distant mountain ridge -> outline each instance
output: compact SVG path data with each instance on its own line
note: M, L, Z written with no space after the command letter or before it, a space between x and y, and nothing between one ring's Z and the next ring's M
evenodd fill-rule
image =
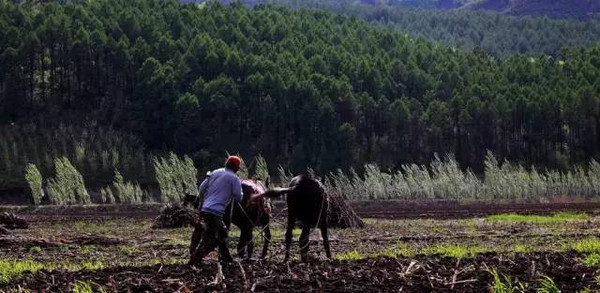
M374 0L359 0L364 4L370 4L399 5L411 7L434 8L443 10L456 9L467 9L493 11L506 14L515 15L535 15L539 16L543 15L555 17L583 18L600 17L600 0L419 0L382 0L378 1Z
M596 0L506 0L491 0L473 1L463 4L459 3L455 0L451 0L457 7L478 10L483 10L496 11L502 13L514 15L544 15L556 17L570 17L581 18L598 17L600 14L600 1ZM441 0L438 4L440 9L448 5L441 2L449 2L446 0Z
M549 16L559 18L600 18L600 0L357 0L352 4L357 4L377 6L399 6L430 9L448 10L455 9L464 9L491 11L504 14L515 15ZM253 6L258 4L273 3L277 4L282 1L272 0L241 0L244 4ZM183 3L198 2L208 2L205 0L179 0ZM353 1L340 0L340 5L348 5ZM222 3L229 3L234 2L234 0L221 0Z

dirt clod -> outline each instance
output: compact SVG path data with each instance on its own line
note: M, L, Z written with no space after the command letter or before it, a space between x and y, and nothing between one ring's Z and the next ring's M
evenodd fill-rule
M0 235L9 235L10 233L11 232L7 229L1 226L0 227Z
M0 238L0 247L12 248L17 247L36 246L45 248L50 247L57 247L63 244L62 243L54 242L42 238L20 237L8 237L4 238Z
M127 243L124 240L116 237L98 235L88 234L83 234L69 241L70 243L82 245L99 245L103 246L116 245Z

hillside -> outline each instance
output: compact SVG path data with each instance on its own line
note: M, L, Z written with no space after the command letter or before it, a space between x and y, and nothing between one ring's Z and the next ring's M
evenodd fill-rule
M427 163L437 154L454 153L461 164L479 170L488 149L499 157L537 166L568 168L600 155L600 46L563 51L556 58L515 56L499 60L478 49L468 52L421 40L356 19L323 12L263 6L251 9L240 5L181 5L175 1L151 0L101 0L67 4L16 5L2 1L0 8L0 70L0 188L22 186L26 163L38 164L45 178L53 173L52 158L66 155L84 175L90 185L107 184L117 168L126 179L152 173L152 156L172 150L179 154L188 154L202 170L220 165L227 151L247 157L262 154L273 167L280 164L296 173L311 167L319 173L357 168L370 161L391 170L405 163Z

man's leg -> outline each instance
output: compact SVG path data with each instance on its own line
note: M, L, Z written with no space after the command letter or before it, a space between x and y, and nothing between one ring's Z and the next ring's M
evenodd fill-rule
M217 244L219 249L220 255L220 260L225 263L233 262L233 258L230 253L227 243L228 236L228 232L226 227L222 219L218 219L217 230L218 228L217 235Z
M192 256L190 262L192 264L201 262L203 258L217 247L218 243L219 222L223 222L220 219L214 216L205 214L203 218L205 225L205 230L202 234L202 238L198 247Z

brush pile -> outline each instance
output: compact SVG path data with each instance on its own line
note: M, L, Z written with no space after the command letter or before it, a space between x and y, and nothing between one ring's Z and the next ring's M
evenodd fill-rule
M194 226L200 222L200 213L196 209L192 209L184 206L178 205L169 205L162 209L161 214L154 219L152 225L153 229L180 228L178 227Z
M11 213L10 213L5 212L0 214L0 226L1 226L7 229L27 229L29 226L28 222L24 219L17 216Z
M328 226L332 228L364 228L365 224L363 220L359 217L353 209L344 199L341 195L332 188L328 188L327 192L329 201L328 222Z

